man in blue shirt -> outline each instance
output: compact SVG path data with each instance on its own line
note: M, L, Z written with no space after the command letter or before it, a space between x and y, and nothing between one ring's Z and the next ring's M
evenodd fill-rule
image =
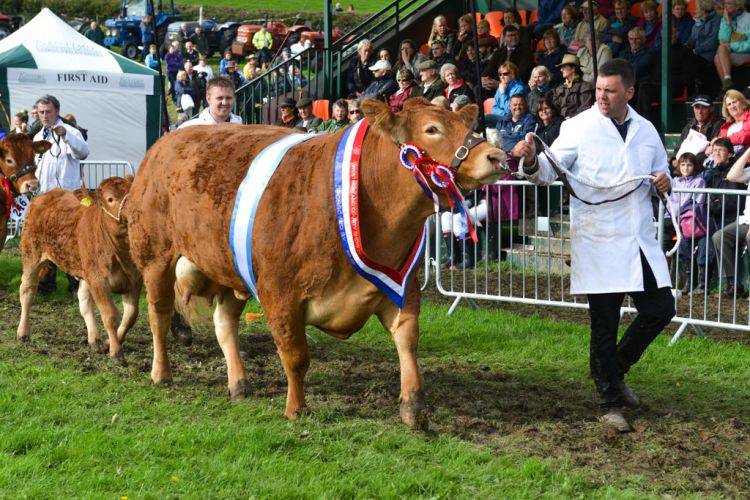
M155 43L155 37L154 30L152 22L152 16L147 15L142 18L140 25L141 37L141 43L143 47L142 52L142 56L144 60L149 52L150 45Z
M502 149L507 152L511 150L519 141L523 140L526 134L534 131L536 122L532 114L528 112L528 108L525 96L522 94L517 94L511 97L510 104L510 108L511 114L499 120L497 126L502 142Z

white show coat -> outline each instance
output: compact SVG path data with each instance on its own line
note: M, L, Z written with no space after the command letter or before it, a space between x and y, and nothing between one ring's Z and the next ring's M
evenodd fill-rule
M644 290L640 251L644 254L654 274L658 287L671 286L666 258L658 243L651 200L652 187L649 181L644 181L636 191L617 201L594 206L587 205L574 198L570 197L571 229L571 294L591 294L640 291ZM634 176L663 173L669 174L666 152L653 125L629 107L627 117L630 121L625 142L609 117L602 116L596 103L591 109L563 122L560 134L550 148L561 165L582 178L598 184L610 185ZM569 177L570 185L578 196L591 203L616 198L634 188L637 183L629 183L620 188L603 190L590 188ZM539 170L529 179L534 183L546 185L555 181L557 176L544 155L539 155Z
M51 127L64 126L66 130L65 136L60 137L52 131L47 139L52 145L50 149L37 159L37 177L40 182L40 192L45 193L53 189L60 187L67 190L73 190L81 188L80 161L86 159L90 153L89 148L80 131L74 127L64 123L60 119ZM34 141L44 140L44 127L34 137Z
M197 125L213 125L222 123L218 122L210 115L209 108L205 108L197 117L187 121L180 125L179 128L182 128ZM242 124L242 120L240 116L232 113L230 113L228 123L237 124Z

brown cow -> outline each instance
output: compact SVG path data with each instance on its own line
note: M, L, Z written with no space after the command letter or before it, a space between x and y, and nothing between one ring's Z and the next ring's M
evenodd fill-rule
M257 209L252 238L253 258L258 294L289 382L285 416L295 418L306 406L302 383L310 361L305 332L306 323L339 338L347 338L360 329L373 313L392 334L398 352L401 370L401 420L412 426L426 425L421 382L416 359L420 292L413 277L404 309L400 309L370 282L358 276L348 261L338 234L333 191L333 157L344 131L311 139L289 150L270 182ZM172 374L165 344L174 302L175 266L182 255L213 285L200 287L218 298L214 318L217 337L227 362L230 395L234 398L246 397L249 386L239 352L237 331L247 292L234 267L228 236L236 193L253 157L267 146L290 133L287 129L265 126L193 127L164 136L149 150L133 186L127 212L132 255L144 276L154 343L154 355L151 376L154 383L171 382ZM367 99L361 106L371 126L363 142L360 178L360 218L367 252L375 261L396 268L406 259L428 215L434 212L433 202L425 196L410 172L400 164L397 143L415 142L437 160L450 163L477 116L478 108L473 104L454 114L421 100L408 100L403 113L392 114L384 103ZM499 179L505 158L500 150L484 143L472 149L458 171L459 184L468 191Z
M21 241L21 251L23 263L23 275L20 287L21 315L16 338L26 342L30 336L29 311L38 285L40 268L47 261L55 262L64 272L81 278L78 293L79 307L86 324L89 345L92 350L102 352L106 349L98 330L92 302L96 304L109 337L109 356L116 363L123 363L122 342L137 318L142 279L130 256L126 222L122 216L122 209L132 182L132 178L111 177L103 181L87 200L82 200L82 193L55 189L35 199L28 210ZM112 293L122 294L123 316L119 321L119 313L111 298Z
M26 194L35 195L39 190L39 183L35 176L36 167L34 160L35 154L43 154L51 147L51 143L44 141L33 142L24 134L11 134L0 140L0 252L3 249L7 233L7 225L13 200L17 195Z

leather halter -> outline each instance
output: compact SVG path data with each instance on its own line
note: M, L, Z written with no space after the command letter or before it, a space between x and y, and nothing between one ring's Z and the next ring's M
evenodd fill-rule
M457 172L461 164L468 156L470 152L473 148L486 141L486 140L482 135L470 130L465 137L462 145L455 151L453 159L449 167Z
M37 167L34 163L30 163L22 166L17 172L7 178L10 183L11 188L18 194L20 194L15 186L16 181L22 177L30 173L34 173ZM0 172L0 175L4 176L5 175Z

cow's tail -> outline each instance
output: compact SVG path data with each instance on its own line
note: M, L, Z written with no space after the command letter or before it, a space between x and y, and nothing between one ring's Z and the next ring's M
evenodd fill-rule
M212 315L214 291L214 285L193 262L184 257L180 257L177 262L175 270L175 309L188 323L192 327L202 327L209 326L212 322Z

